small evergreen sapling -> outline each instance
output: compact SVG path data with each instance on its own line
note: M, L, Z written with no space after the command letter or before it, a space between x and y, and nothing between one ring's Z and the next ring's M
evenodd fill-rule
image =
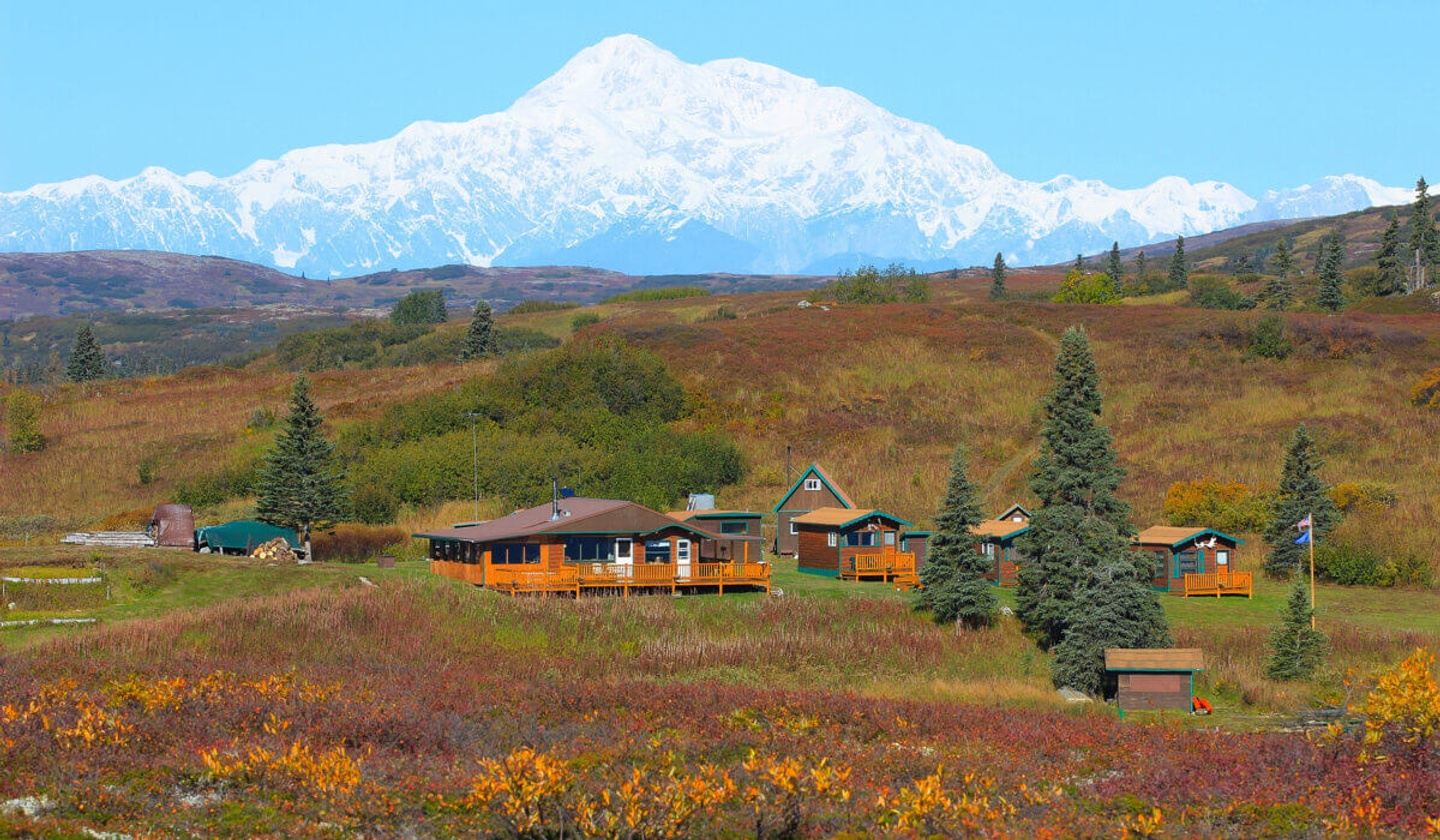
M1342 272L1345 255L1344 246L1340 234L1336 233L1321 243L1322 257L1320 263L1317 305L1331 312L1336 312L1345 306L1346 300L1342 286L1343 280Z
M87 323L82 325L76 335L72 351L66 367L67 377L74 382L89 382L104 377L107 372L107 365L104 353L93 331L91 324Z
M1007 274L1007 267L1002 253L997 253L992 266L990 294L991 299L1000 299L1004 297L1006 292L1005 286Z
M1056 687L1069 687L1097 696L1107 693L1104 651L1108 648L1161 648L1173 645L1163 609L1151 585L1146 555L1128 553L1098 568L1090 576L1078 602L1078 614L1057 650L1052 678Z
M1173 289L1184 289L1188 287L1188 268L1184 248L1184 236L1177 236L1175 248L1169 263L1168 274L1168 284Z
M1266 676L1276 680L1292 680L1310 678L1323 662L1326 646L1325 636L1313 627L1308 579L1303 575L1298 577L1291 591L1279 625L1272 633L1269 644L1270 655L1266 663Z
M1123 278L1124 270L1119 248L1118 241L1114 241L1107 260L1106 273L1110 279L1117 295L1122 294L1124 289Z
M1267 284L1263 292L1266 308L1277 310L1287 309L1293 301L1294 292L1290 277L1294 269L1293 256L1288 242L1282 238L1276 244L1274 258L1274 275Z
M301 532L308 558L312 531L330 527L343 518L346 503L341 472L334 455L333 446L324 436L321 429L323 418L310 396L308 379L302 375L295 381L289 416L263 467L257 503L257 515L262 521Z
M495 331L492 310L487 301L481 299L476 302L472 318L464 339L460 357L463 362L498 353L498 343Z
M1316 449L1315 439L1302 424L1293 433L1287 450L1273 516L1264 533L1265 539L1270 548L1264 567L1266 574L1275 578L1286 578L1299 568L1309 549L1294 542L1300 533L1295 527L1306 515L1313 515L1311 538L1322 541L1340 520L1341 514L1330 495L1328 486L1318 474L1323 463Z
M936 527L926 564L921 573L922 588L918 605L931 611L935 622L942 624L954 623L971 628L990 626L994 620L998 600L984 576L986 569L985 559L976 549L976 539L971 530L982 518L976 499L975 489L967 477L967 458L963 447L957 446L952 458L950 475L945 495L935 521Z
M1377 258L1376 294L1382 296L1392 295L1404 292L1406 288L1405 272L1400 253L1400 225L1398 217L1392 215L1382 237L1381 245Z

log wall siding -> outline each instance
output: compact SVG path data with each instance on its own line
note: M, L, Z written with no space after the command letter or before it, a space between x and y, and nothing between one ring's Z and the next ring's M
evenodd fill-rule
M1192 710L1191 675L1187 673L1119 673L1118 680L1117 705L1124 709L1174 709L1188 711Z
M800 568L838 573L840 552L837 547L830 546L828 540L829 529L809 528L802 526L797 537L797 564Z

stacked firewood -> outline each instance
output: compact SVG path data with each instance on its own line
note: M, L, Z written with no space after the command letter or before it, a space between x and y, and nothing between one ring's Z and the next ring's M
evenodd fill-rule
M261 544L252 551L251 557L256 559L274 563L298 563L299 559L295 551L291 549L287 541L281 536Z

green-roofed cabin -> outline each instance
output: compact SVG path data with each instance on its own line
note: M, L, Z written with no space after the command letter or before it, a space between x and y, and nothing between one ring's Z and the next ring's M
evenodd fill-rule
M983 521L970 530L977 540L975 550L987 559L986 579L994 585L1005 587L1015 586L1018 581L1018 570L1023 560L1015 541L1028 531L1031 515L1024 507L1015 504L994 519Z
M1253 573L1236 570L1237 549L1244 541L1211 528L1201 527L1152 526L1140 532L1135 539L1137 549L1154 557L1153 585L1155 589L1183 596L1204 596L1242 595L1250 598L1253 593Z
M799 532L793 521L795 517L823 508L854 509L855 505L850 498L826 473L818 464L810 464L802 473L772 509L776 519L775 553L794 557L798 550Z
M923 548L928 539L926 532L906 531L910 522L881 510L860 510L836 507L824 507L798 516L792 520L797 532L797 566L800 571L855 580L876 579L907 586L918 584L918 565L914 547Z
M669 516L680 522L690 524L716 535L716 538L701 539L699 543L699 554L702 560L722 562L727 561L760 562L762 558L762 513L756 512L729 510L684 510L669 512Z

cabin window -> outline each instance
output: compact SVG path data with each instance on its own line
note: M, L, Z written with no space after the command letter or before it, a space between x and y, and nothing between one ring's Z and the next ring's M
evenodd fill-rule
M1178 557L1178 572L1177 577L1187 573L1197 573L1200 569L1200 558L1198 552L1194 550L1188 550L1180 553Z
M615 541L615 558L617 562L624 563L629 563L633 561L633 540L629 538L620 538Z
M869 531L854 531L846 533L846 545L850 547L872 547L876 545L876 536L875 532Z
M821 488L821 481L817 478L807 478L804 483L804 489L807 491L819 491Z
M496 543L491 546L492 558L492 563L499 564L539 563L540 545L531 543Z
M440 540L430 540L430 559L435 560L443 560L443 546Z
M592 537L575 537L566 540L565 556L567 560L574 562L608 562L614 560L614 543L608 539Z
M748 525L744 522L721 522L720 532L723 534L744 534L748 532Z
M672 551L670 540L653 540L645 542L645 555L644 559L646 563L670 563Z
M796 523L792 520L789 524L789 533L793 536L798 535L798 527Z
M689 563L691 559L691 541L682 539L676 542L676 557L678 562L685 563Z
M827 544L831 547L836 547L838 544L838 534L832 530L831 532L827 532Z
M1216 555L1216 563L1218 567L1228 567L1229 559L1229 550L1217 550Z
M464 543L463 546L465 563L474 565L479 563L481 555L480 547L475 543Z
M909 539L902 539L900 543L900 552L909 552Z
M1168 565L1169 563L1169 556L1166 552L1160 551L1153 552L1154 562L1154 577L1159 578L1169 578L1169 573Z
M991 542L985 542L981 544L982 554L987 557L992 558L995 556L996 545Z
M887 546L895 546L896 533L892 531L885 531L883 534L884 544Z
M1015 523L1023 523L1024 519L1023 515L1016 514L1011 517L1011 521Z

